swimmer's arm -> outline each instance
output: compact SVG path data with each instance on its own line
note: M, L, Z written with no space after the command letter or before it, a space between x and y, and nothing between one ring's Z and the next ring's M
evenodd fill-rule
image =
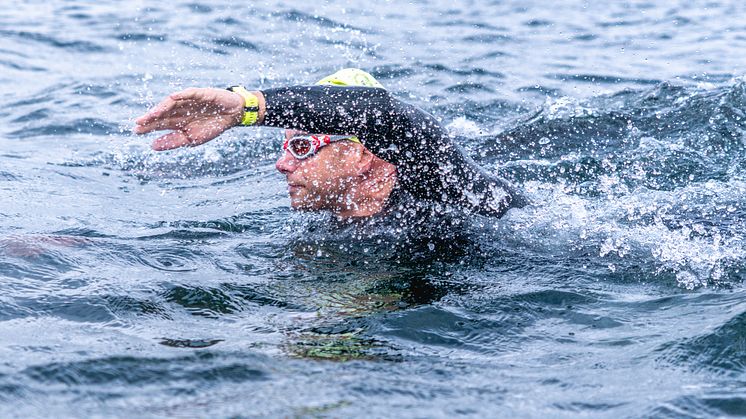
M382 144L388 138L405 138L402 133L410 132L411 122L398 108L399 103L385 89L329 86L298 86L252 92L259 100L257 124L283 128L293 128L308 132L331 134L354 134L364 138L368 147L376 154L391 143ZM215 138L230 128L240 125L243 116L244 98L237 93L222 89L208 88L191 88L170 95L144 115L136 119L134 133L141 134L166 130L172 131L153 141L152 148L161 151L186 146L197 146ZM421 132L425 124L415 130ZM436 122L430 128L439 128Z
M428 138L428 148L441 149L448 146L450 141L440 141L446 137L438 122L428 114L412 106L396 100L385 89L358 87L319 86L296 86L252 92L259 100L257 124L285 128L292 128L314 133L337 134L354 134L363 138L367 147L376 154L385 153L386 149L404 149L412 151L423 146L422 136ZM227 130L240 124L243 116L244 98L237 93L222 89L208 88L191 88L170 95L144 115L136 119L135 133L142 134L165 130L172 131L155 140L151 146L156 150L167 150L185 146L196 146L212 140ZM388 153L392 159L397 159L396 153Z
M170 95L144 115L136 119L135 133L142 134L156 131L167 130L172 131L153 141L152 148L159 151L172 149L185 146L194 146L202 144L215 138L228 129L240 124L244 110L244 98L237 93L223 89L207 88L191 88ZM264 119L266 109L264 95L259 91L253 92L259 100L259 107L257 123L261 124Z

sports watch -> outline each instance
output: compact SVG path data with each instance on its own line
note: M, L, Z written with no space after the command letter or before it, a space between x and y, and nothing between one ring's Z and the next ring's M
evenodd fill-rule
M241 121L241 125L248 126L256 124L258 118L259 106L259 102L257 96L250 92L242 86L236 85L226 89L240 95L244 98L244 112Z

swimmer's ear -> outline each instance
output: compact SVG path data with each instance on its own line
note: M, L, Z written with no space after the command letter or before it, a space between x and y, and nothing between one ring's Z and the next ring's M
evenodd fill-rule
M359 175L363 175L369 172L371 169L373 162L376 157L365 147L361 147L361 151L359 157L356 162L357 167L357 171Z

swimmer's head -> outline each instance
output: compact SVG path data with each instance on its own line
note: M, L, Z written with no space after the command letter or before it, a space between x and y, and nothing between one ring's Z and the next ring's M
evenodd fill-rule
M329 210L341 214L358 203L370 189L369 185L379 173L395 173L395 167L375 156L353 136L348 136L347 140L328 142L321 147L317 147L314 153L300 159L285 149L276 163L277 170L286 175L292 207L296 209L313 211L320 210ZM315 84L319 85L342 86L354 86L384 88L371 74L358 69L347 68L323 78ZM286 144L296 136L310 134L295 130L285 130Z
M347 68L338 71L328 76L323 78L316 83L318 85L353 86L383 88L385 88L372 75L362 70L354 68Z

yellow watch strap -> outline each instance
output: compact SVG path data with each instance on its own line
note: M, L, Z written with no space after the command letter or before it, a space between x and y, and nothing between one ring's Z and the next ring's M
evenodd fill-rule
M245 102L244 105L244 111L240 125L249 126L256 124L258 118L259 102L257 97L242 86L233 86L227 89L236 93L237 93L243 97Z

